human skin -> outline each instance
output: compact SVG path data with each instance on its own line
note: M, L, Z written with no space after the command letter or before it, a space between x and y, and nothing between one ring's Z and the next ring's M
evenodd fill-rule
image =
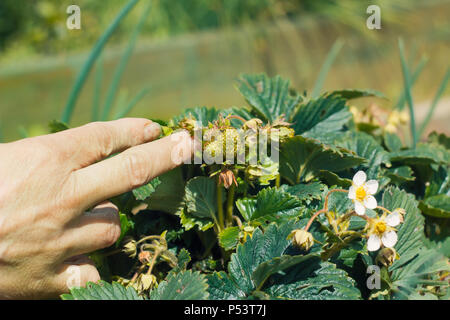
M114 244L120 235L120 226L117 207L105 200L145 184L155 177L173 168L190 156L192 140L187 132L182 132L154 141L160 135L160 126L146 119L129 118L108 122L98 122L53 134L30 138L0 145L0 299L13 299L54 298L67 291L76 276L79 284L83 286L89 281L97 282L100 278L98 271L85 254Z

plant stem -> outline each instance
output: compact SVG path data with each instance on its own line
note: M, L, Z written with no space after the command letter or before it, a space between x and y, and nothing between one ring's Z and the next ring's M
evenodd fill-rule
M375 208L379 209L383 210L383 211L388 213L389 214L393 213L392 212L385 208L381 206L378 206Z
M229 189L227 197L227 203L226 212L227 218L226 216L227 222L227 226L228 226L232 225L233 219L233 210L235 193L236 187L234 183L232 183Z
M233 217L232 217L236 222L239 228L242 228L243 226L241 221L239 217L233 215Z
M223 209L222 192L220 183L219 176L217 176L217 186L216 190L217 196L217 202L218 222L218 227L220 233L224 228L224 213Z
M343 242L339 243L335 243L328 251L324 251L321 255L321 257L323 261L327 261L330 258L338 251L349 244L351 241L361 236L361 234L356 232L354 233L349 235Z
M311 217L306 226L304 229L307 232L312 223L316 218L320 214L328 211L328 199L332 192L343 192L348 193L348 191L343 189L333 189L328 192L325 198L324 208L318 211Z
M280 186L281 180L281 176L279 173L276 178L276 180L275 184L278 189Z
M326 212L326 209L324 208L320 210L315 213L310 219L304 229L305 231L309 231L308 230L312 223L316 218L316 217L322 213Z
M158 251L155 251L151 262L149 268L147 272L148 275L150 275L152 271L155 264L157 258L161 252L162 251L156 250Z
M332 189L334 190L330 190L327 194L325 198L325 202L324 207L327 211L328 209L328 199L331 194L335 192L341 192L348 193L348 191L344 189Z

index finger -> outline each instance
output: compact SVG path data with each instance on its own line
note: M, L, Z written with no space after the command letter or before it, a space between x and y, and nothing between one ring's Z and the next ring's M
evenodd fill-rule
M67 154L68 159L73 162L75 169L84 167L101 160L109 156L114 153L119 152L131 147L156 139L160 133L160 125L145 118L123 118L118 120L103 122L94 122L75 128L59 132L55 134L47 136L48 139L55 139L55 143Z
M191 159L193 147L193 141L188 132L179 132L167 137L145 144L133 147L114 157L110 158L74 172L72 178L80 195L79 195L85 209L107 199L129 191L145 184L155 177L160 175Z

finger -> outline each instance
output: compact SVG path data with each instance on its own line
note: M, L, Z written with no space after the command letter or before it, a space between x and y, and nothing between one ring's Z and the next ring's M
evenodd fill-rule
M63 131L49 136L54 139L56 144L62 144L63 153L65 158L73 162L75 169L84 167L101 160L114 153L119 152L128 148L134 146L154 140L160 135L160 128L159 124L146 119L136 118L126 118L107 122L93 122L80 127Z
M116 156L82 169L78 170L73 173L72 178L77 190L81 193L80 197L87 208L96 203L134 189L147 183L155 177L191 159L193 142L188 132L183 131L153 142L131 148Z
M92 282L96 283L100 280L100 276L98 270L92 262L86 263L78 263L74 264L66 263L62 264L53 279L53 286L59 294L69 292L69 289L75 287L85 287L88 282Z
M109 202L105 202L95 207L91 212L87 212L80 216L70 223L68 229L65 230L64 234L60 239L59 243L63 251L63 259L90 252L111 246L118 240L121 230L120 225L120 221L117 207L113 204Z

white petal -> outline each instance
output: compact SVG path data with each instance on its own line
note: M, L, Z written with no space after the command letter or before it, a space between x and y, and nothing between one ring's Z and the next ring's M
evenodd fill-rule
M388 231L390 232L385 232L382 236L382 242L385 247L387 247L391 248L397 243L398 237L396 232L394 231Z
M381 240L379 236L375 234L371 234L369 238L367 243L367 247L368 251L375 251L379 249L381 245Z
M394 227L400 224L401 220L401 214L396 211L394 211L385 218L385 221L389 226Z
M364 184L365 190L368 194L372 195L376 193L378 188L378 181L374 180L369 180Z
M348 198L352 199L352 200L356 199L356 187L352 186L349 189Z
M358 201L354 201L355 207L355 212L359 215L364 215L365 213L365 209L364 205L360 202Z
M377 206L377 202L375 198L373 196L369 195L364 198L364 206L369 209L375 209Z
M354 175L353 180L353 182L355 186L359 186L363 185L366 180L367 177L364 171L359 171Z

